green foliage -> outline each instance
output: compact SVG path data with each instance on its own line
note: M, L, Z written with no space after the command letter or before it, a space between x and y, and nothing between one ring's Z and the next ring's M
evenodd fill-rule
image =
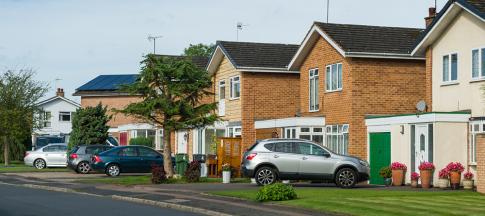
M267 185L263 186L258 192L256 196L256 199L261 202L268 201L280 201L296 199L297 195L293 187L290 185L279 183L274 183L276 184Z
M391 169L387 166L386 167L382 167L380 170L379 175L384 178L390 178L392 177L392 173Z
M36 104L45 94L48 90L47 85L36 80L34 71L29 69L15 71L9 70L0 74L0 143L4 157L4 163L8 166L10 157L17 159L22 159L26 146L30 144L29 139L34 128L40 127L39 118L40 109Z
M98 144L104 144L109 136L108 131L109 127L107 124L111 117L107 115L107 108L102 106L101 103L94 107L79 108L74 114L72 121L72 129L71 136L69 140L69 146Z
M184 174L184 176L187 182L191 183L196 182L198 182L200 178L200 163L197 161L192 161L189 165L187 169Z
M129 142L130 145L140 145L149 147L154 148L154 138L152 137L137 137L135 138L131 138Z
M207 45L199 43L194 45L192 44L189 45L189 47L184 49L184 55L187 56L193 56L210 57L215 48L215 45L213 44Z

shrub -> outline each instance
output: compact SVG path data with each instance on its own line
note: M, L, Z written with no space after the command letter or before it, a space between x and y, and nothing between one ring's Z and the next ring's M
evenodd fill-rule
M413 172L411 175L411 180L417 181L418 179L419 181L420 176L417 172Z
M187 182L198 182L200 178L200 163L197 161L192 161L189 165L187 169L184 174L185 177Z
M472 173L468 171L464 173L464 179L467 180L472 180L474 176L473 173Z
M407 166L405 164L397 162L393 162L390 167L391 170L402 170L406 171L407 170Z
M152 165L151 172L152 170L152 174L151 181L153 184L160 184L166 181L167 180L165 171L164 170L163 166L156 165Z
M440 170L438 176L439 174L439 179L448 179L449 177L449 170L448 172L447 168L444 168Z
M435 167L433 163L428 162L424 162L420 164L418 168L420 169L418 170L435 170Z
M446 167L446 169L450 172L457 172L462 173L464 170L464 168L462 164L458 162L453 162L449 163Z
M263 187L258 191L256 199L261 202L268 201L278 201L291 200L297 198L297 195L294 189L291 185L288 185L280 183L275 183L277 184L267 185Z
M130 139L129 144L130 145L140 145L149 147L153 148L154 146L154 141L153 137L138 137Z
M392 176L392 172L390 168L388 167L382 167L380 170L379 175L383 178L391 178Z

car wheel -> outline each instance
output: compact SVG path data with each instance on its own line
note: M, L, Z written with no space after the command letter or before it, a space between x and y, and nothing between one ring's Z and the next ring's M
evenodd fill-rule
M120 172L120 170L119 166L115 164L112 164L108 166L106 170L106 175L113 177L118 176L119 176Z
M350 188L354 187L357 182L357 174L353 169L349 168L344 168L342 169L341 169L337 172L335 181L337 185L338 186L342 188Z
M275 170L270 167L263 167L258 169L255 175L255 179L257 184L260 185L267 185L275 183L277 179L277 175Z
M45 160L41 159L36 159L34 162L34 167L37 169L42 169L46 168L46 164Z
M80 162L77 167L77 172L81 174L85 174L89 173L90 169L91 169L89 163L85 162Z

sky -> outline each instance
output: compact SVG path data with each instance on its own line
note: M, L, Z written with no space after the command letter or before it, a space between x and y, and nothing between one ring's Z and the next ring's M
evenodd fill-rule
M245 27L239 33L239 41L300 44L313 22L326 20L326 0L177 0L0 0L0 72L8 70L30 68L36 71L36 79L49 84L50 90L45 97L53 97L56 88L64 88L67 97L79 101L80 99L72 96L75 89L101 74L129 74L138 73L144 55L153 52L153 43L148 40L148 36L162 36L157 42L156 53L178 55L190 44L210 44L220 40L236 41L236 24L241 21ZM434 0L330 0L329 22L336 23L424 28L424 19L427 15L429 7L434 5ZM438 11L444 6L447 0L437 0Z

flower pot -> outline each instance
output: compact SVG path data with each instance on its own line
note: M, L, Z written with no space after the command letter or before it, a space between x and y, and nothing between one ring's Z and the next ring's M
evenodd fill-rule
M223 176L223 183L226 183L224 184L230 183L231 173L230 171L224 171L222 172Z
M461 174L460 172L452 171L450 173L450 184L452 189L459 189L461 178Z
M431 184L432 177L433 173L433 170L420 170L421 182L422 189L423 188L430 188Z
M472 180L465 180L464 179L463 184L464 189L473 189L474 181Z
M418 181L416 180L411 180L411 187L416 188L418 187Z
M444 189L448 187L449 185L449 180L447 179L438 179L438 187Z
M392 178L384 178L384 182L386 187L390 186L392 183Z
M403 185L404 175L404 170L392 170L392 176L393 186L399 186Z

